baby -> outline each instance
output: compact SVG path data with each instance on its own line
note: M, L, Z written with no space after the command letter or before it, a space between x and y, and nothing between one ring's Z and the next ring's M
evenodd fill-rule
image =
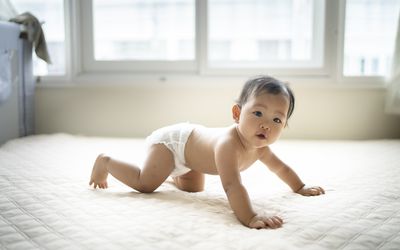
M159 129L153 132L146 140L149 145L149 149L147 157L142 168L119 161L103 154L99 155L94 164L89 185L101 188L107 188L107 177L109 173L117 179L132 188L140 192L147 193L153 192L171 175L178 189L189 192L201 192L204 188L204 174L219 175L230 205L237 218L242 224L251 228L277 228L282 226L283 220L277 216L267 217L258 215L252 208L248 194L241 181L240 172L250 167L255 161L260 160L295 192L302 195L309 196L324 194L326 192L320 187L306 187L296 173L273 153L269 146L278 139L286 125L294 109L295 100L291 89L285 84L274 78L267 76L258 76L247 81L243 88L238 101L232 108L232 115L235 123L229 127L219 128L208 128L203 126L186 123L177 124Z

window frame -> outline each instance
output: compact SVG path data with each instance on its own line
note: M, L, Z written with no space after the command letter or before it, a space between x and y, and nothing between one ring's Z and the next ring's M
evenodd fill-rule
M93 43L94 39L93 34L93 10L92 6L93 2L92 0L81 1L81 7L84 13L85 13L82 25L83 29L82 35L83 41L82 40L83 52L83 71L128 72L126 71L135 72L153 72L155 69L160 72L169 72L173 71L178 72L194 72L197 66L196 64L196 60L168 61L153 61L135 60L119 61L115 60L111 61L95 60L94 53L94 47ZM197 55L195 50L195 59Z
M231 81L241 81L251 75L258 74L269 74L299 83L315 86L322 86L326 84L332 84L345 87L376 87L381 88L385 87L385 78L381 76L344 76L343 71L345 13L346 0L331 1L325 0L324 32L323 37L324 41L322 46L323 60L322 67L308 68L210 68L207 62L207 0L195 0L195 61L166 62L162 61L94 61L94 53L92 25L92 0L81 1L77 0L64 0L64 5L66 32L66 76L41 76L40 81L45 85L76 84L97 82L107 84L140 82L147 84L158 83L167 79L183 83L194 82L200 82L203 78L205 83L218 81L224 83ZM110 79L116 80L111 83Z
M340 0L338 6L338 21L336 22L338 27L338 34L337 53L336 51L337 57L337 68L336 70L337 82L347 85L358 86L356 85L372 86L385 87L386 82L384 76L345 76L343 72L344 68L344 47L346 16L346 12L347 0Z
M203 62L200 66L200 73L208 75L249 75L265 73L276 75L286 75L309 76L325 76L331 74L330 63L327 56L330 50L325 50L324 47L326 46L325 41L331 41L334 37L334 33L329 31L328 29L327 15L329 15L328 9L334 4L333 1L317 1L316 4L319 5L314 11L314 18L313 27L316 31L322 29L323 33L319 36L316 37L316 45L322 45L315 50L317 51L321 50L322 56L322 61L319 62L315 60L309 62L310 66L302 67L291 66L287 67L239 67L213 67L208 64L207 59L208 50L207 47L208 43L207 23L208 19L207 18L208 14L207 1L200 1L203 6L200 14L202 14L201 19L206 21L202 23L202 29L205 29L202 33L203 38L202 42L205 48L200 53L204 58ZM318 13L319 6L324 9L324 13ZM313 63L321 64L321 66L314 66ZM321 20L322 17L322 24L316 20ZM333 18L330 15L328 18ZM294 65L299 63L293 63Z

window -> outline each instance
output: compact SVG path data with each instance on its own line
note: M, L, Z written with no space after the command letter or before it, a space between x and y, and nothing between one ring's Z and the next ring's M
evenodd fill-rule
M400 0L347 0L346 10L345 25L344 54L344 65L343 74L346 76L383 76L388 74L391 67L391 63L397 27L397 23L400 5Z
M93 0L93 25L95 53L95 60L157 60L164 61L195 60L195 0L137 0L133 1L119 0L110 1L108 0Z
M186 71L207 73L207 70L239 68L243 69L288 68L302 69L307 68L319 69L323 67L324 53L323 49L324 37L324 24L325 0L272 0L268 1L254 0L142 0L129 1L125 0L108 1L102 0L82 1L83 9L92 13L86 17L88 24L83 32L84 39L84 69L90 71L136 71L141 72L168 71L179 72Z
M211 67L258 67L281 68L322 67L323 28L324 6L320 0L272 0L268 1L252 0L208 0L208 61ZM221 54L221 47L224 47Z
M41 1L33 0L13 0L12 3L15 7L18 13L22 13L28 11L37 17L42 24L42 27L44 31L48 50L53 64L48 64L40 59L33 55L34 74L43 76L48 75L66 75L66 55L64 19L64 4L63 0L45 0Z
M19 12L30 11L42 21L53 65L48 65L36 58L34 62L36 75L68 75L72 79L81 72L90 73L95 77L99 71L105 74L125 72L129 78L134 73L146 77L150 75L167 73L178 74L183 77L189 76L244 76L263 73L293 77L300 76L318 81L351 81L354 77L365 76L375 81L374 76L384 76L390 70L400 6L400 0L218 0L89 0L79 1L57 0L12 0ZM66 17L68 30L64 29L64 14ZM69 34L65 42L65 34Z

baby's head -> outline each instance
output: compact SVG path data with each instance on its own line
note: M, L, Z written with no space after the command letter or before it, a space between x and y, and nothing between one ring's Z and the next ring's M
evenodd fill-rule
M257 76L248 80L244 85L241 92L239 99L236 101L239 107L243 107L243 106L251 97L255 97L264 94L282 95L288 98L289 104L287 115L287 120L290 118L294 110L295 103L295 99L292 91L288 85L272 77L264 75L260 75L262 76Z

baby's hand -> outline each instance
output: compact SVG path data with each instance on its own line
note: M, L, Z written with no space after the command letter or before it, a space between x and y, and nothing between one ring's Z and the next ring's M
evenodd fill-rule
M283 221L280 217L276 216L269 217L259 216L257 215L253 217L249 223L248 227L253 228L259 229L264 228L268 228L275 229L281 227L283 223Z
M318 186L312 187L305 187L305 186L296 192L296 193L300 194L304 196L315 196L323 194L325 194L325 193L324 189Z

